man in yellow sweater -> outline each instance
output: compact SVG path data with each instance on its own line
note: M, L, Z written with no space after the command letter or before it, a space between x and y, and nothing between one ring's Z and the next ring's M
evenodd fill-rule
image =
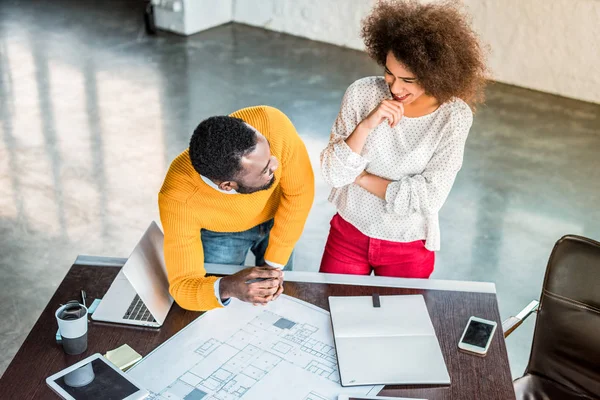
M242 109L228 116L211 117L199 124L192 136L189 147L172 162L159 194L159 209L165 237L164 250L171 294L181 307L192 310L208 310L226 305L231 297L256 304L265 304L277 298L284 288L282 268L291 269L293 249L301 234L314 198L314 176L306 149L290 120L280 111L271 107L259 106ZM243 265L249 249L255 254L257 267L247 268L233 275L221 278L207 277L204 263Z

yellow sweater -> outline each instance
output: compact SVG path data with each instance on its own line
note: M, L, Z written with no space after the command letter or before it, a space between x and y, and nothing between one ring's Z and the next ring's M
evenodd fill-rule
M216 277L206 277L203 248L200 236L200 229L222 232L241 232L274 218L274 225L271 231L265 259L285 266L302 231L314 198L314 176L306 149L290 120L279 110L264 105L240 110L230 115L241 119L255 128L269 140L272 154L279 160L280 166L275 172L276 184L269 189L251 194L224 194L207 185L193 167L189 157L189 149L180 154L171 164L158 197L160 215L164 231L164 252L170 287L170 293L181 307L192 310L209 310L221 306L213 291Z

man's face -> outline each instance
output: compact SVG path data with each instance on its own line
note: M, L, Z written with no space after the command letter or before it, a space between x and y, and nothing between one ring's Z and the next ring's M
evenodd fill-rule
M266 138L256 130L257 142L255 149L241 159L242 170L239 174L235 182L232 182L232 188L241 193L248 194L263 190L267 190L274 184L275 180L274 172L279 166L279 161L271 154L270 145Z

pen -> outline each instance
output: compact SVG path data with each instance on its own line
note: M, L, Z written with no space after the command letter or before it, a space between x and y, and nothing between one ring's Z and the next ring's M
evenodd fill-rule
M86 292L82 289L81 288L81 292L82 304L86 307L87 307L86 302Z
M273 279L271 278L256 278L249 280L244 283L249 284L257 282L261 282L263 281Z

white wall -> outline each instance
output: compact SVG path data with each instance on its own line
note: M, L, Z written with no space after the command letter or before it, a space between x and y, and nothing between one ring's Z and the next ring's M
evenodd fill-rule
M499 81L592 102L600 103L600 0L466 0L470 10L474 17L474 26L484 40L491 45L492 53L489 59L489 63L495 78Z
M234 21L278 31L338 45L363 50L362 40L359 38L360 22L372 7L373 0L234 0L233 15Z
M190 35L223 24L231 22L233 18L233 0L151 0L154 7L155 23L158 28L183 35Z
M495 80L524 87L600 104L600 0L464 0L473 18L473 24L483 41L490 45L489 65ZM234 0L233 17L235 21L334 44L362 50L363 46L359 37L360 21L370 10L374 0Z

